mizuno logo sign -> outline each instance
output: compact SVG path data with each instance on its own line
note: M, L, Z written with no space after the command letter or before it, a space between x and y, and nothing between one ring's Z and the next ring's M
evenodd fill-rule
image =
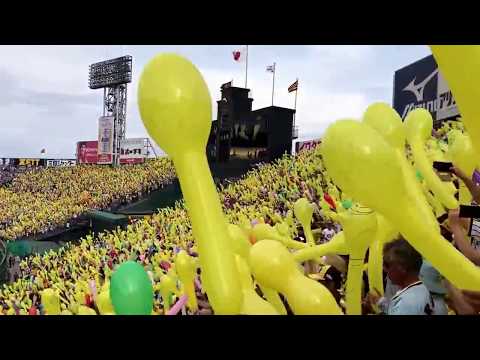
M416 97L416 101L419 102L423 101L424 91L425 87L438 73L438 67L437 69L424 79L424 80L417 84L415 84L416 78L416 77L402 90L404 91L408 91L412 92L415 96Z

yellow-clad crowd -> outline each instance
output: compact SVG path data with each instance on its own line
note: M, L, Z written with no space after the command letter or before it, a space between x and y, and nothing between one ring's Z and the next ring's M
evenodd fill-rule
M133 198L171 182L175 176L175 171L171 161L166 158L149 160L144 164L114 168L107 166L82 165L71 167L54 167L37 170L31 170L18 175L7 187L0 187L0 238L10 240L48 232L64 226L68 222L73 220L89 209L103 209L116 202L130 202Z
M194 259L198 256L187 211L181 201L175 207L162 209L158 213L129 225L127 229L104 233L96 237L88 236L81 241L80 245L68 245L57 252L51 251L47 254L28 257L21 262L19 280L4 286L0 292L0 314L39 314L52 313L75 314L112 314L113 310L109 296L109 285L111 276L119 264L132 260L142 264L149 275L154 289L153 314L164 314L180 297L181 284L175 272L175 259L178 252L185 249ZM296 200L303 198L314 204L312 227L317 243L322 242L320 231L332 223L325 211L326 201L325 194L330 194L337 199L343 198L326 173L319 148L292 156L286 156L273 163L260 166L246 174L239 181L220 187L219 196L228 222L246 227L261 223L286 226L291 239L304 242L305 236L302 226L293 214ZM197 273L195 287L198 309L192 313L207 314L212 312ZM436 133L439 139L436 143L440 148L447 132L443 129ZM20 177L11 187L26 190ZM102 205L97 193L92 193L92 198ZM142 175L125 174L133 179ZM251 234L250 242L255 243L255 236ZM344 284L336 296L341 296ZM102 191L115 193L105 187ZM130 167L126 172L139 170ZM77 192L83 189L76 184ZM338 284L331 291L339 290ZM111 177L117 170L111 170ZM48 201L56 201L52 196ZM164 167L171 164L165 161ZM52 306L57 301L58 307ZM91 171L108 171L92 169ZM339 264L338 269L345 265ZM53 185L49 185L54 192Z
M128 226L126 230L118 230L102 234L95 238L88 236L77 246L67 246L57 252L52 251L42 256L37 255L25 259L21 264L21 276L17 281L4 287L0 292L0 313L7 314L45 313L41 303L41 292L46 289L54 289L60 298L61 310L67 314L98 312L102 313L99 294L105 292L109 285L109 279L116 265L128 260L134 260L143 264L154 282L154 313L163 314L164 308L173 303L174 299L162 299L160 278L170 272L175 254L181 249L187 250L190 255L197 256L190 225L190 221L183 203L178 203L176 207L162 209L157 214ZM285 218L290 225L292 235L297 239L303 234L300 225L296 223L292 215L294 202L301 197L306 197L317 203L322 193L322 163L320 153L313 151L305 151L295 157L286 156L274 163L261 166L251 171L240 180L221 189L220 196L229 223L252 222L262 222L274 224ZM196 282L199 307L198 313L209 313L210 311L198 277ZM315 212L313 229L320 227L323 221L320 212Z

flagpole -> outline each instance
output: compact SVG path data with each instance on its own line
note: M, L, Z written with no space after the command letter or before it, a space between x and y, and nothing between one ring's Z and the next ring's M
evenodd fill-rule
M295 109L294 118L294 124L295 126L296 118L296 111L297 103L298 87L298 78L296 79L297 85L297 87L295 92L295 96L294 111Z
M245 88L247 88L248 71L248 44L246 47L246 61L245 78Z
M295 92L295 99L294 110L296 110L297 102L298 86L298 77L296 80L297 84L297 88Z
M272 93L272 106L274 106L274 94L275 80L276 64L274 61L273 66L273 76Z

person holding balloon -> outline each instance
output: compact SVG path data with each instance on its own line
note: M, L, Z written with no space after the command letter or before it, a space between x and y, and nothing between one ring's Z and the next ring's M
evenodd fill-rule
M461 179L466 186L470 192L475 203L480 204L480 185L475 181L474 181L477 171L475 170L474 174L471 175L473 176L469 176L463 172L460 168L456 167L454 167L450 170L460 179Z
M419 277L420 270L423 262L420 254L404 239L400 236L398 239L386 244L384 248L384 268L392 283L400 288L386 306L386 315L433 315L435 305L432 297L428 289L422 282ZM381 306L381 298L370 293L363 304L365 309L372 310L376 304Z

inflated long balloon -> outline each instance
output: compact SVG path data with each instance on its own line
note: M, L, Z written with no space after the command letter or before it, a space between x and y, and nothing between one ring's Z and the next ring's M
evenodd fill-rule
M306 241L309 246L314 246L315 244L314 237L311 228L311 223L314 209L307 199L303 198L299 198L294 204L294 213L297 218L301 224L303 228Z
M426 151L428 158L431 162L435 161L446 162L448 161L446 154L443 152L438 144L438 141L434 140L435 139L431 139L427 141L427 149Z
M107 280L102 287L102 288L99 294L96 298L95 301L97 305L97 307L101 315L114 314L115 312L113 306L111 302L110 296L109 281Z
M367 249L374 240L375 234L377 230L377 218L374 212L370 209L359 206L355 206L348 213L348 215L344 215L342 223L345 235L345 241L349 251L349 258L346 288L346 307L348 315L361 315L361 298L364 261Z
M250 251L250 263L253 275L261 283L270 288L277 290L285 296L293 312L300 315L316 315L325 314L340 315L342 312L329 290L321 284L303 275L300 271L292 255L284 245L277 241L273 240L263 240L254 244Z
M41 302L45 311L46 316L47 315L59 315L61 311L60 302L60 298L58 294L55 290L51 289L46 289L41 292Z
M430 45L434 57L439 67L440 72L445 79L452 93L462 117L463 123L469 134L472 140L472 144L476 151L476 164L480 163L480 121L480 109L478 105L478 100L480 97L480 89L478 85L480 82L480 46L476 45Z
M343 231L341 231L334 236L331 240L326 243L298 250L293 254L294 258L297 262L302 262L315 259L329 254L333 254L348 255L349 251L345 241L345 235Z
M368 270L368 277L369 287L378 291L379 294L383 296L384 292L383 279L383 248L386 243L398 236L398 233L386 219L380 214L376 212L377 220L377 231L375 235L374 241L369 247Z
M404 175L402 165L398 160L395 151L381 136L378 132L366 124L351 120L339 120L328 128L322 142L323 156L326 167L332 177L338 185L353 197L370 208L377 211L387 218L392 224L441 274L457 287L472 290L480 290L480 270L440 235L438 223L434 220L433 227L429 218L423 214L433 215L424 197L420 198L412 197L412 193L408 189L415 186L416 177L410 179Z
M416 167L421 171L427 185L443 205L449 209L456 209L459 205L454 196L449 192L447 187L435 173L433 169L432 163L428 158L424 147L426 139L431 135L433 121L430 112L421 108L417 108L409 113L405 120L405 124L407 132L407 140L411 147Z
M245 232L241 227L237 225L229 224L228 229L230 236L230 238L233 242L233 249L234 253L242 258L248 264L251 245ZM288 314L285 307L280 298L278 292L263 285L259 282L259 286L268 302L274 307L279 314L284 315ZM284 234L280 233L281 236L288 236L288 226L284 223L277 223L275 228L278 233L280 228L284 228ZM237 265L238 267L238 260Z
M438 218L444 214L446 213L446 211L442 204L438 200L435 196L433 196L426 186L423 180L422 180L421 184L423 192L428 202L432 208L435 214L436 218Z
M409 197L423 204L417 208L418 213L429 228L440 231L439 225L423 195L424 190L418 180L418 170L416 174L405 154L406 130L398 113L389 105L385 103L374 103L367 108L363 116L363 122L376 131L391 148L394 152L396 157L396 162L400 165L404 180L409 185L406 190L409 194ZM423 179L423 175L420 177Z
M277 291L273 289L267 287L259 283L258 284L262 292L266 299L275 309L280 315L287 315L287 311Z
M240 226L232 224L228 224L229 239L232 241L232 247L234 253L239 255L245 259L248 259L250 249L251 245L245 232Z
M197 243L202 272L203 283L215 314L236 314L240 312L242 297L240 282L230 241L226 241L229 235L219 199L208 165L205 150L211 127L211 100L207 85L199 72L193 64L184 58L173 54L158 55L146 65L139 81L138 100L141 117L148 132L157 143L173 160L191 221L194 237Z
M173 294L179 296L179 293L175 281L170 274L168 274L160 277L160 282L159 286L160 294L162 298L165 311L169 310L171 305L170 302L170 295Z
M185 250L181 250L176 256L175 261L175 268L179 278L184 288L184 292L188 297L187 304L188 308L192 311L197 311L198 307L197 302L194 282L197 270L194 258L190 257Z
M476 155L469 136L460 132L459 130L451 130L448 137L450 145L448 151L450 157L454 165L464 172L467 176L471 177L476 167ZM471 194L468 189L462 181L460 181L459 188L459 200L462 205L470 205L472 198Z
M243 298L241 314L248 315L279 315L274 306L260 297L255 291L253 284L249 267L245 260L238 255L235 255L237 266L240 276L242 286Z
M284 236L281 236L276 230L276 229L268 224L262 224L258 224L253 227L252 232L255 237L258 240L256 241L269 239L271 240L275 240L280 242L286 246L293 249L303 249L309 246L305 243L293 240Z
M78 309L78 315L97 315L94 309L91 308L83 305L80 305Z

